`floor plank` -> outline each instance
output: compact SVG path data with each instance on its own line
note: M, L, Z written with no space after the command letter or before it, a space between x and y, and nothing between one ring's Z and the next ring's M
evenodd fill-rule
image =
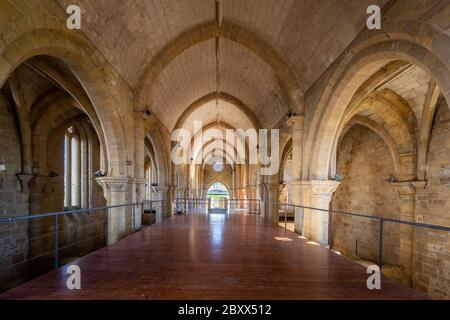
M424 299L424 296L383 276L381 290L368 290L366 286L367 275L365 268L320 246L312 244L293 233L275 225L267 224L257 215L235 214L193 214L184 216L175 216L161 223L144 229L136 234L75 261L82 270L81 290L67 290L65 266L0 295L0 299Z

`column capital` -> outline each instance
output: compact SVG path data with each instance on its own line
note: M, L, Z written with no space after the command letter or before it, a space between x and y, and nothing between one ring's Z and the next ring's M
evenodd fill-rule
M417 193L424 190L425 187L427 183L427 181L404 181L402 182L396 182L392 184L397 191L399 193L400 197L407 196L413 196Z
M301 130L303 129L304 117L303 115L293 115L295 116L291 116L288 120L287 118L286 125L293 130Z
M340 182L333 180L313 180L309 181L300 181L299 183L300 185L303 189L308 188L310 189L312 195L327 195L331 196L336 190L340 184Z
M104 177L100 177L95 179L104 190L106 193L106 191L115 192L123 192L127 191L129 185L134 183L136 179L128 177L111 177L108 176Z
M27 194L29 193L29 184L32 179L33 179L33 175L27 174L17 174L17 179L19 180L21 189L21 192ZM47 178L46 183L48 180Z
M158 191L156 192L167 192L171 190L171 187L169 186L157 186L154 188ZM177 189L182 189L184 191L188 190L188 188L179 188Z

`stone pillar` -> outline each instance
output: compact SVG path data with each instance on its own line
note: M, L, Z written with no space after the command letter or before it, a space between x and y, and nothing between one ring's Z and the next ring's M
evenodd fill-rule
M305 181L301 183L301 193L302 205L308 207L321 209L326 211L321 211L309 209L304 209L304 220L302 234L306 237L320 244L324 245L328 245L328 225L329 219L328 212L333 194L339 185L339 182L332 180L328 180L324 181L320 180L314 180L312 181Z
M289 195L289 203L291 204L300 205L302 202L301 198L303 182L301 181L293 181L288 183ZM295 220L294 231L298 234L302 235L303 233L303 225L304 221L303 212L302 208L296 207L295 210L295 214L294 218Z
M161 215L159 218L161 220L158 220L158 214L157 215L157 222L159 222L163 219L170 217L172 212L171 191L171 187L167 186L158 186L156 188L159 195L159 200L162 200L161 205L162 206L161 210ZM186 187L185 190L186 192Z
M398 218L405 221L416 222L417 219L416 214L416 194L425 188L426 182L424 181L409 181L407 182L400 182L394 183L399 195L401 201L400 206L400 215ZM400 248L399 259L400 265L404 267L409 286L412 285L412 270L413 256L414 234L414 228L411 226L401 224L399 225L400 235Z
M292 117L288 119L287 124L289 126L291 135L292 143L292 176L294 181L300 181L302 177L302 163L303 141L303 132L304 116L297 115Z
M135 133L134 158L135 167L134 165L135 174L135 178L141 179L145 179L144 161L145 163L145 134L146 136L145 127L145 123L149 118L145 112L134 112L135 128Z
M132 192L132 187L134 184L134 180L127 177L102 177L95 179L103 188L105 198L107 201L107 206L112 206L129 204L133 201ZM132 207L120 207L118 208L112 208L108 209L107 241L108 245L112 244L130 234L132 230Z
M278 198L277 200L279 185L277 184L273 184L267 183L265 184L264 185L264 216L267 222L268 221L274 223L278 223L278 207L277 202L278 204Z
M142 223L142 218L143 210L142 203L145 199L146 195L145 194L147 181L144 179L135 179L135 185L134 202L138 204L135 209L135 230L137 230L141 229Z
M303 141L303 134L304 116L293 116L286 122L290 129L292 142L292 173L293 181L288 183L289 191L289 202L292 204L301 204L302 181L301 183L302 175L302 163ZM303 216L301 208L295 208L295 224L294 228L296 233L302 234L303 228Z

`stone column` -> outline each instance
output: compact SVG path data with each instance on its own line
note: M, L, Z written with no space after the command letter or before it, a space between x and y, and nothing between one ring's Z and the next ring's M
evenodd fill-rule
M277 204L278 200L277 198L279 185L277 184L273 184L267 183L265 184L264 185L264 216L267 221L275 223L278 223L278 206Z
M134 183L134 180L127 177L100 177L95 180L102 186L107 203L107 206L112 206L129 204L133 201L132 192L132 187ZM108 245L112 244L131 233L132 229L132 206L126 207L112 208L108 209L107 240Z
M148 116L143 112L134 112L135 128L135 141L134 139L135 144L134 148L135 178L144 179L145 177L144 163L145 159L145 123L148 119Z
M289 193L289 203L292 204L300 205L302 203L301 196L303 190L302 185L303 187L303 182L301 181L293 181L288 183ZM294 231L298 234L303 235L303 225L304 221L303 210L302 208L296 207L295 210L294 223L295 221L294 227Z
M308 207L321 209L326 211L321 211L309 209L304 209L304 221L302 234L306 237L320 244L324 245L328 245L328 224L329 220L328 211L333 194L339 185L339 182L332 180L328 180L324 181L320 180L315 180L311 181L305 181L301 183L302 205Z
M401 201L400 206L400 215L398 218L405 221L416 222L416 194L425 188L426 182L424 181L409 181L407 182L400 182L394 183ZM404 267L409 286L412 284L412 272L413 254L414 232L414 227L402 224L398 225L400 232L400 248L399 259L400 265Z
M303 141L303 134L304 116L296 115L288 119L287 124L290 129L291 136L292 142L292 175L294 181L300 181L302 177L302 163Z
M135 230L137 230L141 229L142 223L142 218L143 210L142 203L145 199L146 197L145 193L146 189L146 185L147 181L144 179L135 179L135 197L134 202L138 204L135 208Z
M292 204L297 204L297 205L301 203L302 181L302 163L303 141L303 134L304 116L293 116L286 122L290 129L292 142L292 173L293 181L288 183L289 191L289 202ZM302 234L303 230L303 216L301 208L295 208L295 224L294 228L296 233Z
M157 222L159 222L163 219L170 217L172 212L171 192L171 187L169 186L158 186L156 188L159 195L159 200L162 200L161 205L161 214L159 218L157 213Z

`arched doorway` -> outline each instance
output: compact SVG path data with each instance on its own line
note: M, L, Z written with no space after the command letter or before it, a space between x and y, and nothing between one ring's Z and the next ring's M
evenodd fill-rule
M223 183L219 182L213 182L207 190L206 195L207 200L208 198L208 205L209 213L228 213L228 205L230 197L230 193L227 187Z

